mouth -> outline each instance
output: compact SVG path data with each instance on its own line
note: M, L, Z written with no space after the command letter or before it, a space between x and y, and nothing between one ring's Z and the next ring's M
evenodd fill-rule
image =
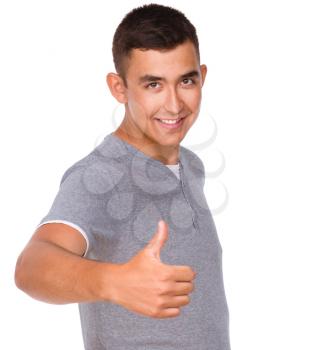
M183 123L183 121L185 117L181 118L169 119L162 119L156 118L157 122L163 127L170 129L175 129L180 127Z

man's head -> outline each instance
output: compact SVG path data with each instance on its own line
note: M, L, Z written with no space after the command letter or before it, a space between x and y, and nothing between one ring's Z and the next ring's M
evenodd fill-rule
M204 82L207 69L205 65L200 65L199 45L195 28L183 13L170 7L156 4L149 4L134 9L125 16L117 28L114 36L112 49L114 62L117 74L111 73L107 74L107 82L114 97L121 103L125 103L125 117L120 127L135 144L153 144L159 148L163 146L172 146L176 148L196 119L199 112L201 97L201 88ZM157 119L176 119L183 118L179 127L171 128Z
M150 49L163 51L175 48L178 45L183 43L187 40L191 41L195 47L198 58L200 62L199 44L195 28L185 16L183 13L170 7L157 4L149 4L134 9L125 16L117 28L114 35L112 48L113 60L117 73L123 78L125 87L127 83L126 78L126 73L131 55L133 49L139 49L146 50Z

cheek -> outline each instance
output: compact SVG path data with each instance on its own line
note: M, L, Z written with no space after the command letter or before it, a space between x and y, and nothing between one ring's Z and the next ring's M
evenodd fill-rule
M128 100L128 105L131 111L136 113L132 114L135 115L145 116L146 118L151 117L156 113L159 108L160 104L160 100L157 96L150 94L139 93L135 92L137 93L131 93Z
M188 93L186 93L184 97L184 101L186 102L188 106L192 108L197 109L197 108L200 104L201 100L201 91L199 90L191 90L193 91L188 91Z
M135 117L140 116L145 114L145 108L146 102L141 94L140 94L136 92L131 92L128 96L128 106L131 112L132 116L136 119Z

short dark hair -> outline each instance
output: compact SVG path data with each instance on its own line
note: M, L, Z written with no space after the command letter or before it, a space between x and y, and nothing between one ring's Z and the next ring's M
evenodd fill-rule
M175 48L177 45L182 44L189 39L194 44L197 54L198 59L200 62L199 44L195 28L182 12L171 7L152 3L135 8L126 15L116 29L113 39L112 51L114 64L117 72L121 77L127 87L126 79L127 59L130 58L131 50L137 48L145 50L152 49L156 49L162 51Z

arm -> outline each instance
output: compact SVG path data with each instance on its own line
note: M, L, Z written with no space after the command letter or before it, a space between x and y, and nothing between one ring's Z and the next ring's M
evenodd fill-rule
M18 258L15 270L15 282L17 287L32 297L41 301L53 304L62 304L82 302L111 301L114 292L112 282L117 279L120 265L92 260L81 257L86 249L86 241L79 231L63 223L47 223L38 228Z

